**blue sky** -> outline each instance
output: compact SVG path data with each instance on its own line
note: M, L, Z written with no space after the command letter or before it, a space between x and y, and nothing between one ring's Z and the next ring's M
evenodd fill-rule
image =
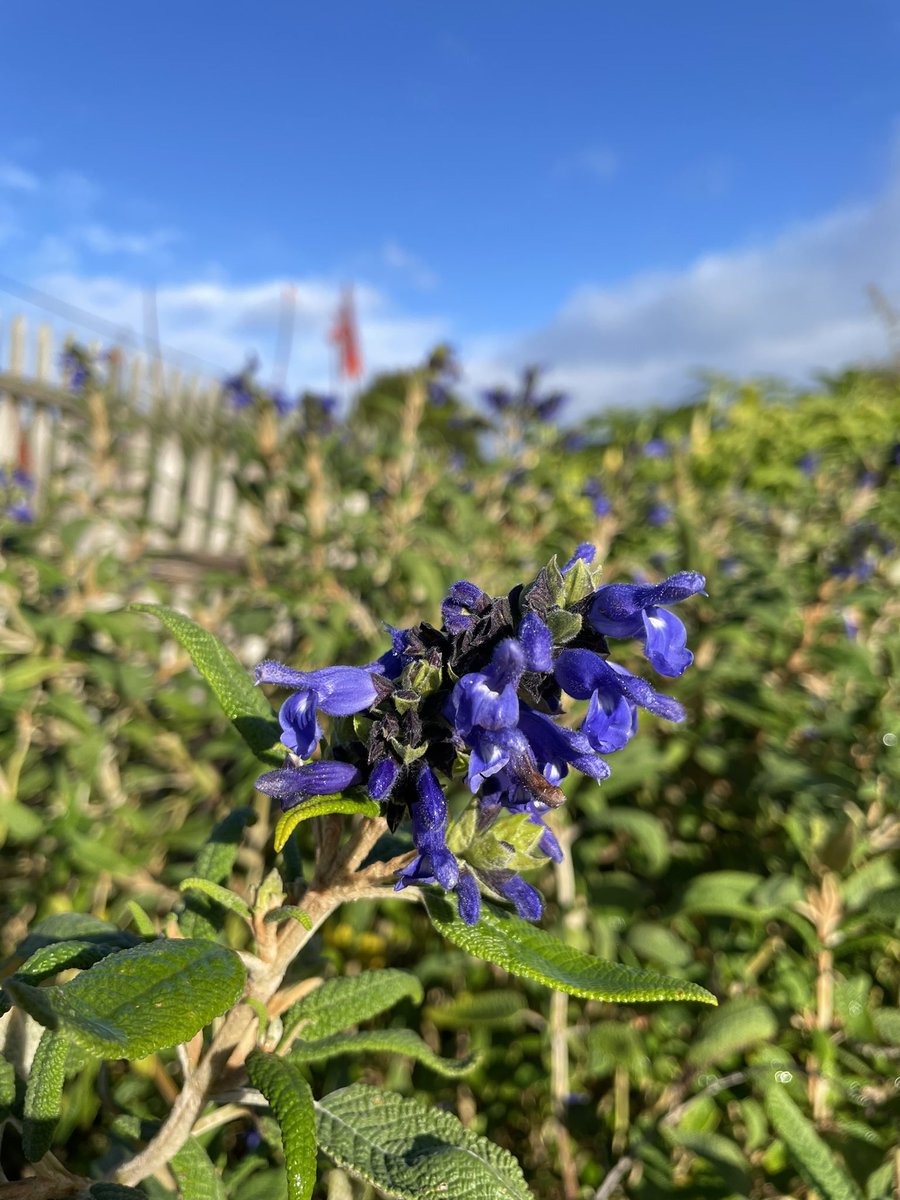
M297 326L289 379L295 384L328 382L326 330L342 282L357 285L364 351L371 368L412 362L438 338L457 344L474 388L536 359L572 390L581 410L615 400L670 399L686 391L696 367L800 375L885 351L886 339L863 290L875 282L899 303L900 14L891 0L621 5L592 0L435 4L409 0L231 5L195 0L141 6L93 0L67 8L50 0L4 5L0 37L13 50L0 77L0 271L141 333L147 287L156 289L161 341L228 369L256 348L269 371L285 282L297 288ZM0 291L0 319L24 306Z

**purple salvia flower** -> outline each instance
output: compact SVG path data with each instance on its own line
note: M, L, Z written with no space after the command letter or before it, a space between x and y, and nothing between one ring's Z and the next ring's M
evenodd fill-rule
M389 798L401 773L401 768L392 758L384 758L373 767L368 780L368 794L371 799L381 802Z
M617 689L632 703L668 720L681 721L685 715L683 707L672 698L657 693L645 680L633 675L624 668L607 661L591 651L580 649L563 649L557 657L554 674L561 688L573 698L583 700L590 699L595 692Z
M475 925L480 915L481 909L481 896L475 877L463 868L460 873L456 887L459 915L463 922L469 925Z
M331 761L316 761L297 767L285 768L265 773L256 782L256 789L280 801L282 809L286 811L311 796L338 794L362 781L362 773L350 763Z
M693 656L686 646L686 632L680 620L662 606L678 602L693 595L704 592L705 578L694 572L680 572L657 585L633 584L615 584L602 587L596 592L589 616L590 622L597 631L609 637L639 637L644 641L644 654L659 673L671 677L680 676L693 660Z
M584 562L590 567L596 554L596 550L595 546L589 543L581 543L576 548L575 552L565 565L561 570L561 573L564 577L575 565L580 560Z
M475 619L490 604L490 599L478 586L462 579L451 586L441 607L443 624L448 633L455 635L463 632L470 627Z
M535 612L528 612L519 625L518 640L524 652L526 666L529 671L548 672L552 670L552 634L542 619Z

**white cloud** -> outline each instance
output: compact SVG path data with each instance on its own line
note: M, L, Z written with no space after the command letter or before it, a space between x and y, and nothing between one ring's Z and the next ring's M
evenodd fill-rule
M0 163L0 188L18 191L34 192L39 188L39 180L33 173L11 162L5 161Z
M251 352L257 353L262 363L261 379L266 382L271 376L285 289L292 286L296 294L293 348L288 383L294 387L328 388L332 383L331 359L334 352L327 339L340 299L341 287L327 280L310 279L298 281L273 279L251 284L233 284L217 278L158 287L154 295L160 340L164 347L205 360L186 362L186 368L214 378L239 367ZM366 374L419 362L436 343L449 337L446 323L438 318L416 318L395 312L384 294L365 285L354 289ZM88 276L70 271L51 274L34 281L41 290L136 335L139 343L144 340L147 293L137 285L113 276ZM89 341L97 336L86 326L78 335Z
M385 265L405 276L414 287L423 291L433 290L437 286L438 276L423 261L394 240L388 240L382 248L382 258Z
M573 393L572 413L595 411L607 405L673 400L689 391L699 369L712 369L733 374L780 374L792 379L808 379L813 372L885 356L887 336L866 294L866 286L875 282L890 296L900 296L900 180L872 201L790 228L766 244L703 256L681 271L641 275L609 288L590 284L577 289L551 321L517 337L480 338L470 349L471 377L479 384L503 377L527 363L539 362L552 370L547 379Z

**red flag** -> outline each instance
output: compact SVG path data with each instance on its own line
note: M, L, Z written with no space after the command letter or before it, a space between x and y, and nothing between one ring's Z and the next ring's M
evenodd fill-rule
M328 339L336 345L338 358L338 372L340 376L350 379L358 378L364 372L352 296L352 292L348 288L342 299Z

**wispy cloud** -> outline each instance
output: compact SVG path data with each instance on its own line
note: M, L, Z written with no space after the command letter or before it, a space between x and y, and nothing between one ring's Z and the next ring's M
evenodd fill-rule
M168 248L179 238L177 231L170 229L158 229L145 233L123 232L114 230L102 224L95 223L76 230L76 237L92 252L103 255L149 256Z
M886 334L866 295L866 286L875 282L890 296L900 296L900 183L898 179L870 203L841 210L794 227L765 244L701 257L681 271L638 276L615 287L586 286L577 290L548 323L515 337L476 339L471 348L471 376L481 384L504 376L527 363L538 362L551 369L553 382L573 393L573 410L584 413L607 406L673 400L687 393L701 368L733 374L778 374L798 380L808 379L811 373L885 355Z
M438 285L438 278L435 272L421 259L406 249L395 240L387 240L382 249L382 259L385 266L401 274L418 290L427 291L433 290Z
M33 192L39 189L40 184L38 178L35 174L16 164L8 161L2 161L0 165L0 188L15 191Z

